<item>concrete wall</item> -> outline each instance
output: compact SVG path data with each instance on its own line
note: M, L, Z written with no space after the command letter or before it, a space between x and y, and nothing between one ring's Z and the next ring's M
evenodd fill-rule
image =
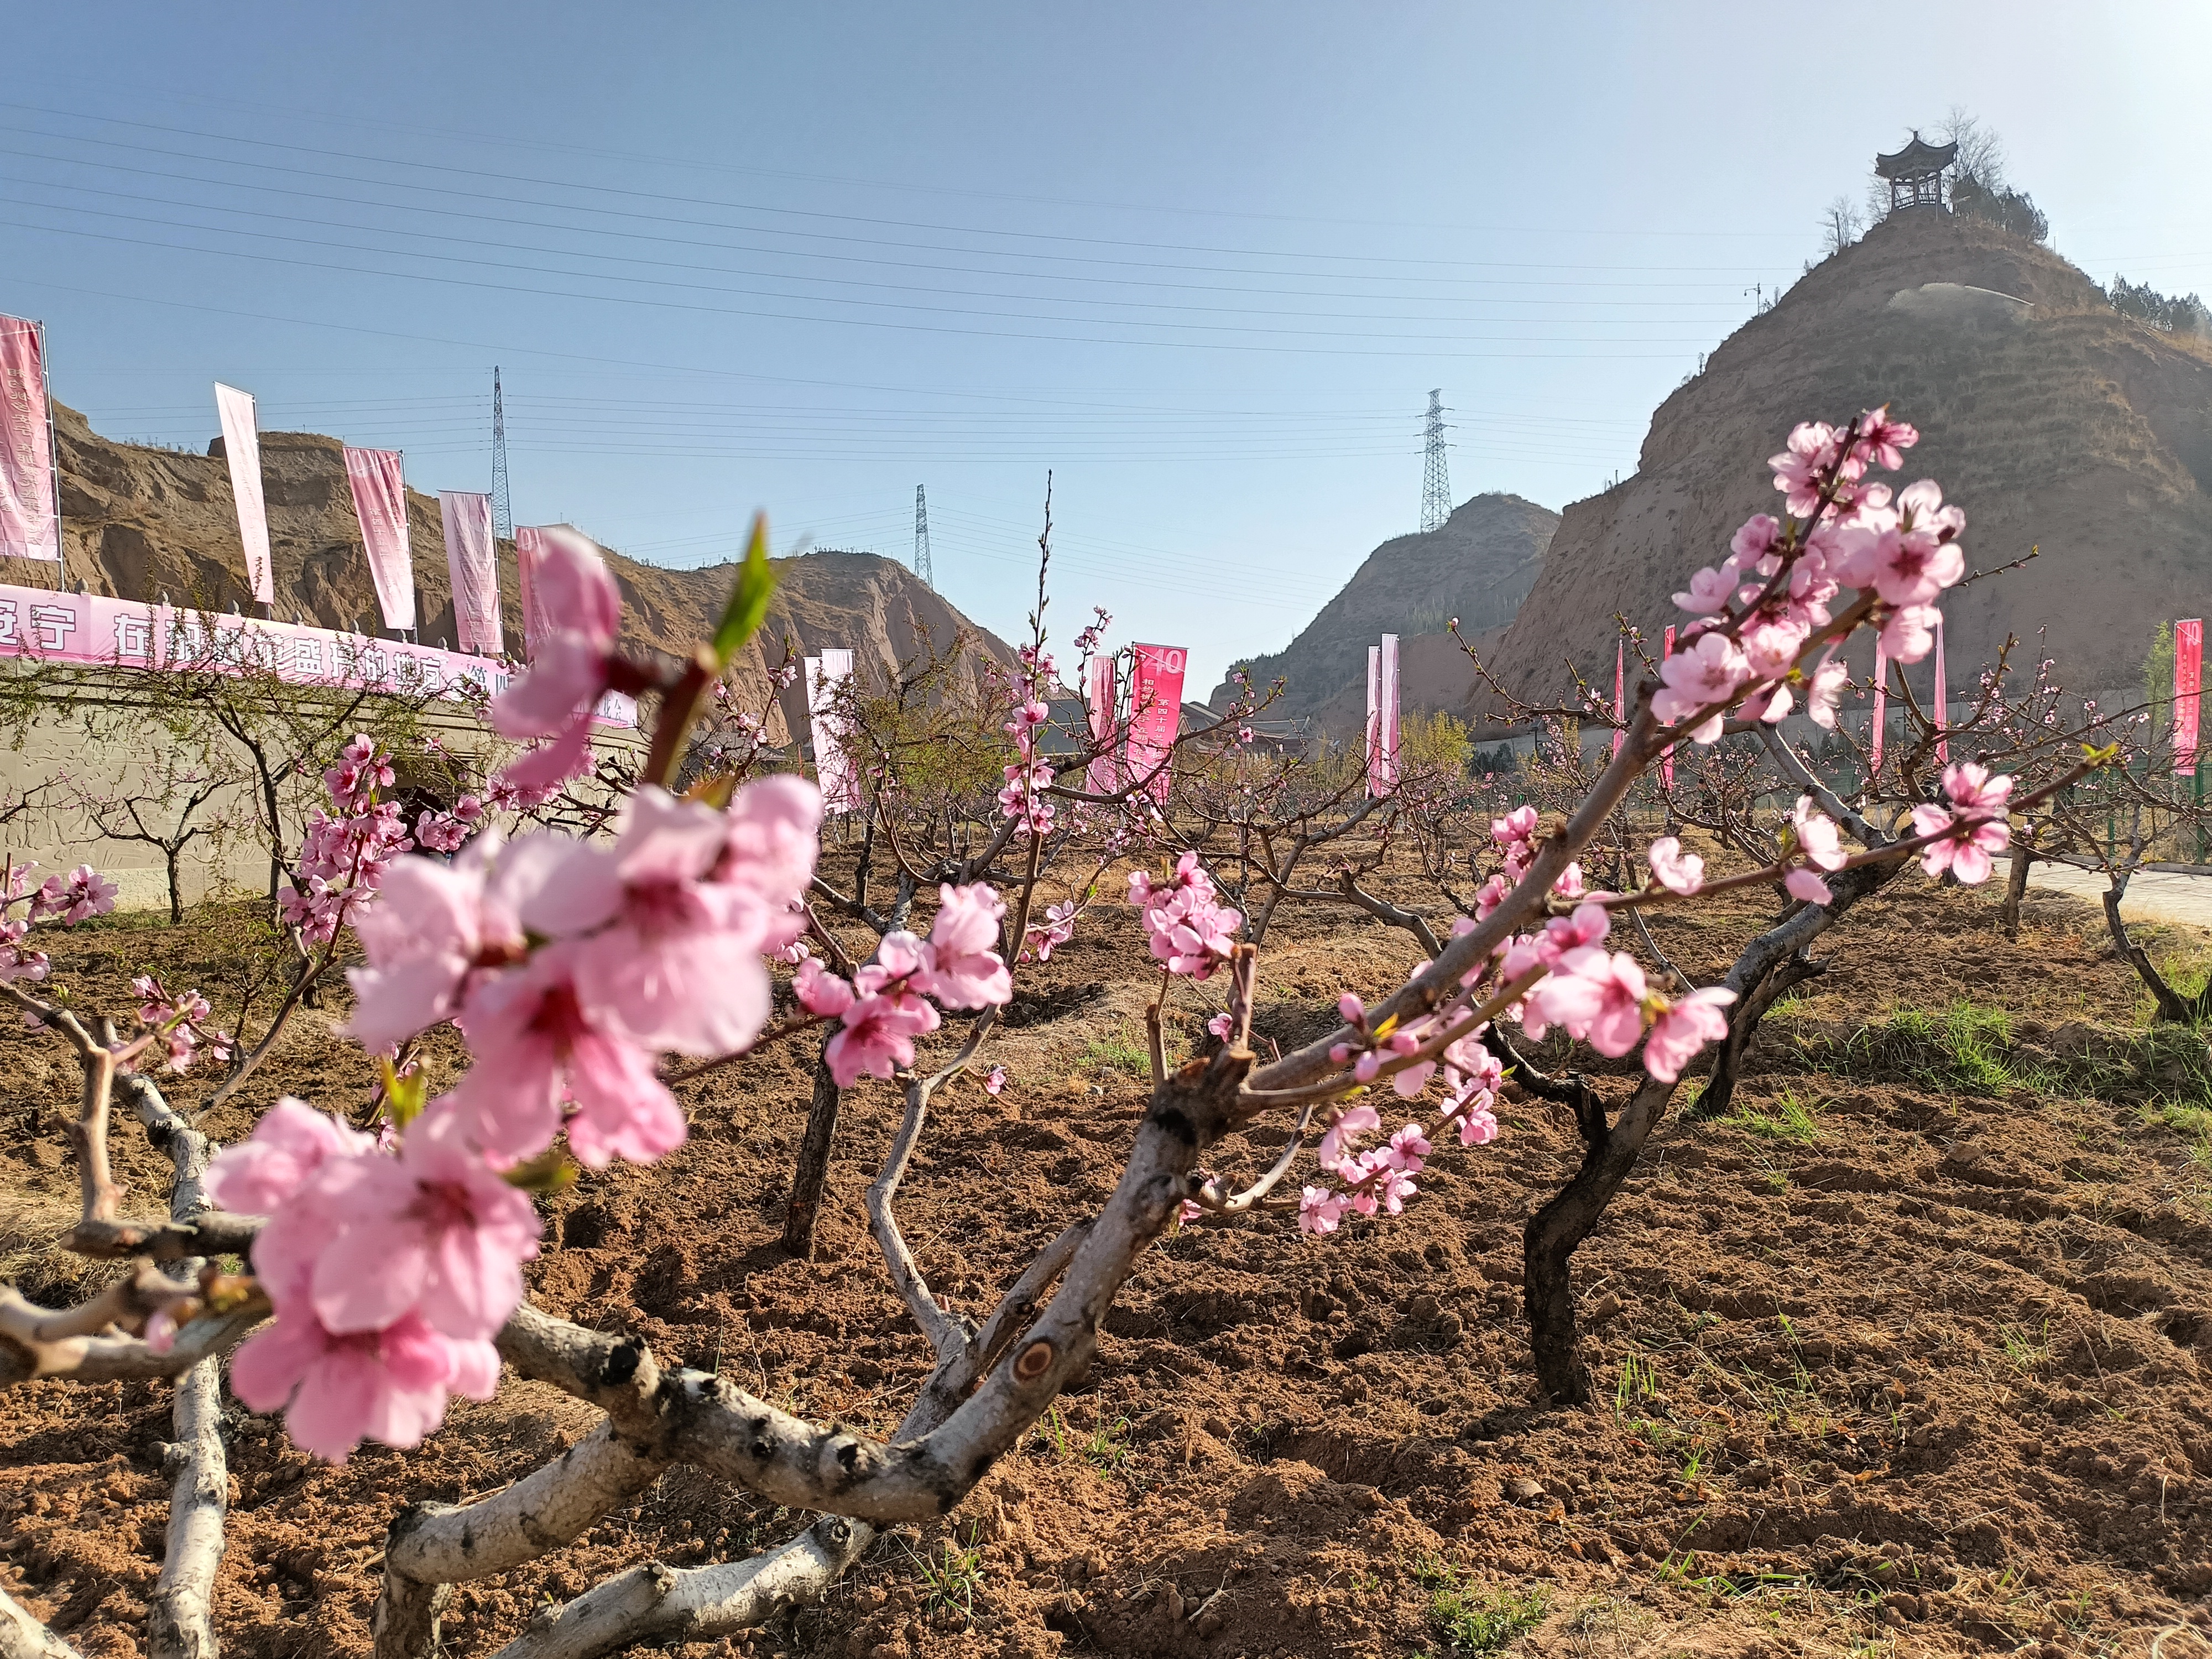
M113 735L91 736L83 716L58 705L40 714L13 747L0 738L0 793L9 803L33 792L40 803L0 826L0 850L17 864L35 860L41 877L89 862L117 884L118 909L166 909L169 901L165 856L158 847L104 836L71 799L73 784L92 795L149 793L163 750L175 746L159 720L124 688L107 698L96 714L97 724ZM251 793L234 788L216 795L196 816L195 823L228 817L235 826L224 836L198 837L185 848L179 872L185 902L266 893L269 877L269 856ZM457 709L424 714L422 726L446 747L480 765L495 752L495 740L474 714ZM297 795L304 805L324 805L319 770L335 756L319 756L314 778L302 781ZM636 733L609 729L602 733L603 748L642 749ZM176 814L149 805L149 823L166 831ZM406 756L395 767L402 787L411 781ZM247 769L243 751L235 751L240 770Z

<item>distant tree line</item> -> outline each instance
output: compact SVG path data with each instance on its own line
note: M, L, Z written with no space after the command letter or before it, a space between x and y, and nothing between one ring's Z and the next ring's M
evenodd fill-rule
M2212 312L2197 295L2166 296L2147 283L2134 283L2117 275L2109 289L2102 291L2118 312L2166 332L2212 337Z

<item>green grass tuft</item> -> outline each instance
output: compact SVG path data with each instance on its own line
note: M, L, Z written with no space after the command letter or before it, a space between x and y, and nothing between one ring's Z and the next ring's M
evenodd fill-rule
M1413 1577L1431 1593L1430 1616L1432 1626L1455 1652L1483 1655L1501 1653L1537 1626L1548 1611L1548 1598L1540 1588L1518 1593L1504 1588L1484 1589L1469 1583L1467 1573L1433 1555L1423 1555L1413 1563Z
M1821 1139L1822 1133L1811 1109L1798 1099L1793 1091L1784 1091L1780 1098L1767 1107L1739 1098L1721 1122L1760 1138L1809 1146Z

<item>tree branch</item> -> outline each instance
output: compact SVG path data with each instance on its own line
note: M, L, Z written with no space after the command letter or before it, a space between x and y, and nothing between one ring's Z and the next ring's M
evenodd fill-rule
M11 1598L0 1590L0 1659L81 1659L76 1650L34 1618Z
M964 1322L941 1307L932 1293L898 1225L892 1205L926 1121L929 1102L936 1089L964 1070L995 1023L996 1009L984 1011L960 1049L945 1066L928 1077L908 1079L905 1113L877 1178L867 1189L865 1201L871 1228L895 1287L939 1359L966 1343L971 1334Z
M608 1580L562 1607L544 1609L495 1659L591 1659L642 1643L708 1639L757 1627L787 1607L820 1600L857 1559L873 1535L871 1528L825 1516L787 1544L746 1561L679 1571L655 1560Z

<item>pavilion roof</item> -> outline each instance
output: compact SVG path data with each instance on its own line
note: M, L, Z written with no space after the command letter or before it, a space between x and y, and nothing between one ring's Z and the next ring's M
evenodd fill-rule
M1878 155L1875 164L1877 175L1884 179L1908 179L1936 172L1954 162L1959 147L1955 142L1941 145L1930 144L1921 138L1916 129L1911 143L1894 154Z

